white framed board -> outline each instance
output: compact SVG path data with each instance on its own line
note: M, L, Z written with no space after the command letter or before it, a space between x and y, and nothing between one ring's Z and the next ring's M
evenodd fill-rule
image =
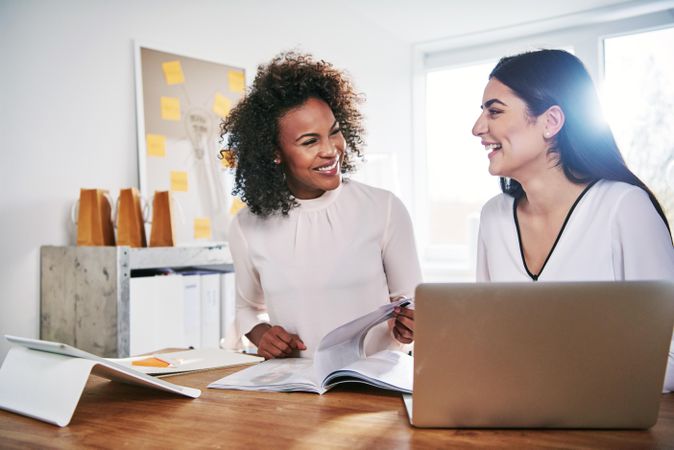
M175 245L196 245L226 241L229 222L242 203L231 196L233 176L218 156L220 148L220 122L245 93L245 71L241 68L217 62L191 57L135 42L136 102L137 109L140 191L148 203L155 191L172 191Z

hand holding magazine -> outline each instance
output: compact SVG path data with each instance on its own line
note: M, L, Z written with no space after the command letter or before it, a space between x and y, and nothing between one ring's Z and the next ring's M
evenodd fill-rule
M392 317L395 307L404 307L412 304L412 300L405 298L385 305L370 313L360 317L335 329L323 337L314 355L314 359L300 358L272 359L225 377L210 384L209 388L283 392L296 391L305 391L323 394L339 383L353 382L365 383L380 388L407 393L412 393L413 358L405 353L393 350L384 350L366 357L363 350L365 336L372 327Z

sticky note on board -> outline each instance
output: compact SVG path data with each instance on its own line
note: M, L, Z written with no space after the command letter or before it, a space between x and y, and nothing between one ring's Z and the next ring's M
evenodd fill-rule
M231 109L231 100L223 95L219 92L216 92L214 100L212 109L214 113L215 113L222 118L226 118L229 113Z
M198 217L194 219L194 239L210 239L212 235L210 218L206 217Z
M188 191L188 179L187 172L181 171L171 171L170 175L170 179L171 191L186 192Z
M157 157L164 157L166 153L166 139L164 135L152 134L146 134L146 141L147 155Z
M242 71L231 71L231 69L228 73L229 89L231 92L238 93L243 93L245 85L244 74Z
M164 97L162 96L160 100L161 102L161 118L165 120L179 121L181 117L180 104L180 99L173 97Z
M182 84L185 80L180 61L178 60L161 63L166 83L169 85Z
M221 156L222 156L220 160L221 168L227 169L231 169L235 168L235 162L231 150L222 150Z
M236 215L238 211L246 207L245 203L238 197L234 197L229 212L232 216Z

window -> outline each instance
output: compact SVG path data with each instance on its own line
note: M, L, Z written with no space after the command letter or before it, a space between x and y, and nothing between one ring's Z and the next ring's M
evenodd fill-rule
M417 45L414 49L413 105L414 109L414 220L425 281L464 281L474 279L476 237L481 206L491 197L500 192L498 179L487 174L488 161L479 140L471 134L489 72L500 57L539 48L563 48L576 54L584 63L598 87L605 73L604 110L629 166L655 193L668 215L670 223L674 225L674 146L670 129L674 120L674 36L671 14L661 2L645 0L641 2L630 2L516 27L489 31L481 35L461 36L444 41Z
M472 135L471 130L480 113L480 107L483 91L495 61L428 72L426 79L426 167L427 175L426 179L428 220L426 257L430 260L450 259L469 262L473 259L469 256L475 252L478 220L481 207L490 198L500 192L498 179L488 174L488 159L479 139Z
M674 136L672 132L674 120L674 27L604 39L604 62L605 78L602 91L603 108L628 167L642 179L656 195L667 216L670 226L674 225Z

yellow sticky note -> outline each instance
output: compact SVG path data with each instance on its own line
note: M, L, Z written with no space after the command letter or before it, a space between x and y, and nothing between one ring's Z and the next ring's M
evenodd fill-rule
M132 361L132 365L136 366L155 367L168 367L172 364L164 360L156 357L150 357L144 359Z
M153 134L146 134L146 142L147 152L148 156L160 157L164 157L166 153L166 140L165 136L161 135Z
M231 150L224 150L224 148L221 152L221 157L220 162L221 164L221 168L228 169L232 169L236 167L236 165L233 154Z
M181 171L171 171L170 176L171 191L175 191L186 192L188 191L188 179L187 172Z
M162 63L162 67L164 74L166 83L169 85L181 84L184 83L184 75L182 69L181 64L179 60L175 60Z
M210 239L212 234L211 231L211 223L209 217L198 217L194 219L194 239Z
M240 210L246 207L245 203L238 197L234 197L229 211L230 215L234 216Z
M244 93L244 86L245 82L244 77L244 73L240 71L229 71L228 74L229 86L229 90L235 93Z
M161 100L161 118L165 120L179 121L181 117L180 104L180 99L173 97L163 97L162 95Z
M223 118L226 118L229 113L231 109L231 103L230 99L224 96L220 93L216 91L212 111L218 115Z

